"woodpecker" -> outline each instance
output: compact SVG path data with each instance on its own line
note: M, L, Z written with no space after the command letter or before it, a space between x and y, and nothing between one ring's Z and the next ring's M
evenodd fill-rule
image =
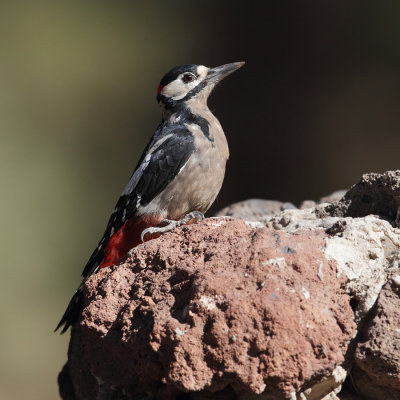
M102 268L121 263L132 248L177 226L205 218L204 214L214 201L221 188L229 155L227 141L220 123L207 107L207 99L217 83L242 66L245 62L237 62L211 68L201 65L189 64L178 66L169 71L161 80L157 90L157 100L162 110L162 120L144 151L128 183L124 189L111 215L103 236L90 258L82 273L83 280L71 300L55 331L62 328L62 334L77 321L82 308L82 292L83 286L87 278Z

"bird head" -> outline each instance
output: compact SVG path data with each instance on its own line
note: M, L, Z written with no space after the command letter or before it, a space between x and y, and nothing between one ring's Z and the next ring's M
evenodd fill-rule
M209 96L217 83L244 65L244 62L236 62L213 68L209 68L203 65L189 64L178 66L169 71L161 80L157 90L157 101L163 106L167 108L172 108L177 105L182 104L188 101L198 101L206 103Z

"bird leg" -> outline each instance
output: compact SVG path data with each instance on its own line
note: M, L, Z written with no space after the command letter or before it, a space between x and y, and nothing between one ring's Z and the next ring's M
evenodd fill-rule
M156 227L150 227L142 231L141 238L142 242L144 242L144 238L147 233L153 234L156 233L164 233L169 231L177 227L184 225L188 223L195 218L199 222L205 219L204 214L198 211L194 211L187 214L180 220L176 221L174 220L164 219L160 222L160 226Z

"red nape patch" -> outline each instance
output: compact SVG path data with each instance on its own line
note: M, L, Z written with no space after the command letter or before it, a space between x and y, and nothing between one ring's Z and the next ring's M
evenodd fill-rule
M157 96L159 96L164 86L163 85L159 85L157 89Z
M153 215L146 215L148 216L134 217L130 218L109 240L104 251L105 256L98 268L103 268L121 263L125 258L128 252L133 248L142 243L141 238L141 234L144 229L158 226L163 218L161 216ZM148 234L144 239L144 242L155 238L161 235L154 235L152 236Z

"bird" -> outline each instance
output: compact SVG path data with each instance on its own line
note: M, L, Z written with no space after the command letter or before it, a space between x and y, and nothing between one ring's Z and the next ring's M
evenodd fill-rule
M88 278L103 268L120 264L130 250L145 241L153 239L178 226L204 219L204 214L210 207L219 193L223 182L229 151L226 137L218 120L208 108L207 100L216 85L226 77L244 65L244 62L235 62L212 68L196 64L188 64L177 66L164 75L157 88L157 101L162 111L162 120L143 152L127 184L123 190L109 219L104 234L88 261L82 273L83 280L71 300L55 331L61 328L62 334L78 320L83 307L82 300L83 286Z

